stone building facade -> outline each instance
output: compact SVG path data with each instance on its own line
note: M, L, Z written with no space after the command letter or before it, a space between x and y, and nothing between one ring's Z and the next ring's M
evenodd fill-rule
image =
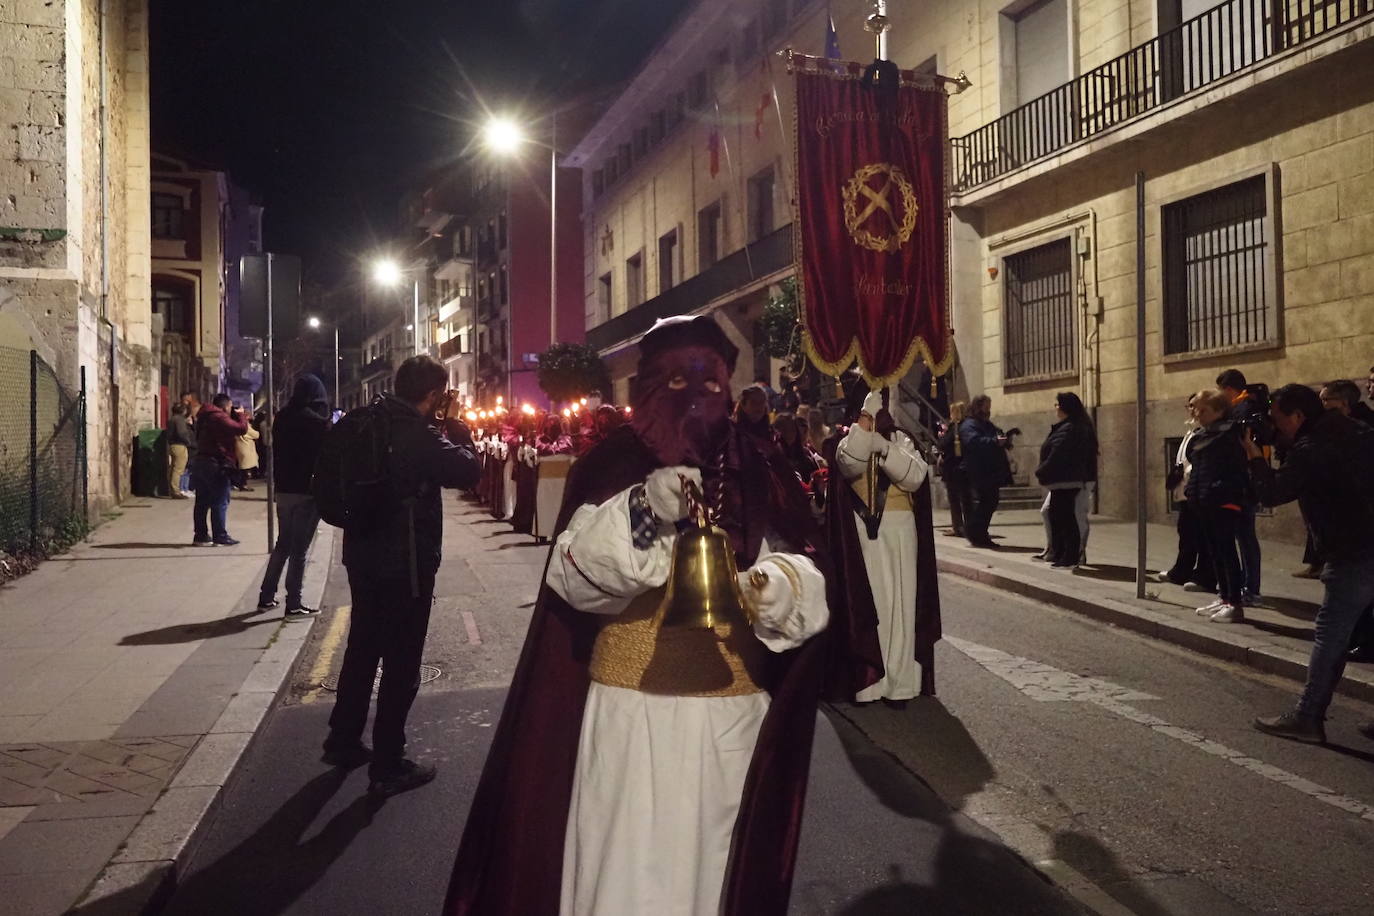
M71 392L79 389L84 369L88 395L88 470L92 505L98 511L128 493L131 444L135 432L154 424L157 383L157 330L149 302L149 148L147 7L145 0L18 0L0 6L0 241L0 347L37 351Z
M1374 8L1361 0L1135 0L941 0L892 6L889 56L904 68L969 77L972 87L949 96L952 320L959 357L953 388L958 398L988 392L999 425L1025 430L1015 457L1024 481L1053 417L1053 392L1075 390L1097 417L1102 443L1100 511L1127 518L1136 513L1137 172L1144 172L1147 516L1167 517L1163 480L1168 441L1182 434L1184 399L1231 367L1268 386L1365 375L1374 356ZM584 169L585 290L588 337L609 358L620 387L628 384L635 340L658 316L712 310L746 354L759 341L754 326L767 288L791 273L791 84L774 50L822 53L828 7L846 59L871 60L874 44L863 28L868 2L704 1L693 4L567 161ZM1261 535L1301 540L1294 509L1261 520ZM745 358L735 381L746 385L767 362Z

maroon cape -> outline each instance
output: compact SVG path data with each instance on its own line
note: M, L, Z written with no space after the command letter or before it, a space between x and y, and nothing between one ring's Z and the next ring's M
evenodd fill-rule
M523 461L517 460L514 464L511 476L516 490L515 510L510 522L514 531L521 534L532 534L537 493L537 469L529 466Z
M543 584L525 643L467 821L450 882L444 912L450 916L541 916L558 913L565 832L589 676L588 663L600 622L596 615L578 612ZM721 910L727 916L781 916L786 913L801 825L817 708L828 664L848 630L844 599L832 592L830 628L801 647L774 657L766 679L772 700L758 738L735 827ZM825 573L829 566L794 475L777 476L753 446L735 434L727 462L740 503L725 511L741 569L754 562L767 528L792 535L795 549L805 549ZM556 531L561 533L580 504L601 502L639 482L660 465L628 426L616 431L572 468Z
M839 471L835 453L842 435L837 431L824 445L824 456L830 468L826 504L826 531L836 562L836 584L845 590L852 607L872 607L872 595L859 541L862 536L855 522L860 503L850 484ZM917 545L917 583L915 637L915 657L922 670L921 694L935 695L934 648L942 633L937 564L935 554L930 475L912 496ZM884 669L877 633L876 610L870 621L851 611L850 664L845 666L841 658L833 668L827 691L832 698L852 700L859 691L881 679Z

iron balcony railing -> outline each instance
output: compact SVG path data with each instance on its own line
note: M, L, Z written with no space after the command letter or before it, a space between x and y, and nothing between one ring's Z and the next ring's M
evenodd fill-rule
M1374 0L1230 0L1176 27L962 137L953 138L955 191L969 190L1203 88L1274 55L1303 44L1364 17L1374 16Z

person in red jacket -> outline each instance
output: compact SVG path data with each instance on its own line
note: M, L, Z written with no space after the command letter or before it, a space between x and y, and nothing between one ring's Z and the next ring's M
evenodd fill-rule
M209 405L203 405L196 419L197 455L191 465L191 474L196 495L193 514L194 526L193 547L232 546L240 543L228 534L226 525L231 483L230 471L236 468L236 441L248 428L247 416L240 410L229 411L232 401L226 394L217 394Z

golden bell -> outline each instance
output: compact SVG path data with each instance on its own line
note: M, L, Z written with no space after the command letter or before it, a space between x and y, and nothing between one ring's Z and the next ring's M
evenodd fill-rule
M748 626L753 618L739 584L733 548L725 531L709 523L703 513L698 513L695 527L678 536L665 593L657 611L663 628L686 629L713 629L723 623Z

